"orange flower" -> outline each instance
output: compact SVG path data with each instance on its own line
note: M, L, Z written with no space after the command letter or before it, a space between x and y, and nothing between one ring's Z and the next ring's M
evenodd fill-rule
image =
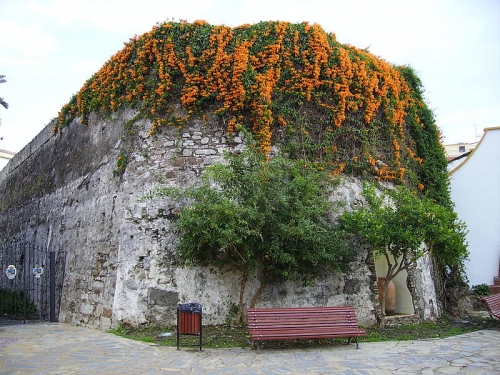
M270 151L274 127L281 126L300 131L300 125L294 116L275 105L277 98L297 97L297 107L308 115L309 108L318 108L324 119L323 123L308 124L301 133L306 141L326 130L330 134L326 138L333 143L318 145L317 156L328 155L330 165L336 165L335 171L342 173L348 160L368 163L376 176L384 180L404 179L407 161L424 162L407 139L407 119L410 112L418 126L424 126L416 114L417 109L425 107L421 100L413 99L410 88L398 69L385 61L355 47L337 43L334 34L326 34L319 25L306 23L295 25L284 22L261 23L257 26L243 25L236 28L209 25L204 21L196 21L191 24L183 21L157 24L150 32L132 38L85 84L72 101L62 108L57 119L59 128L78 115L84 123L90 111L114 111L125 105L136 105L153 123L151 132L164 125L180 126L193 116L200 114L207 122L206 111L223 117L229 131L233 131L237 123L249 123L259 141L262 152ZM376 160L381 158L371 151L360 151L358 141L364 148L368 138L374 143L380 139L392 143L393 153L382 157L388 166L376 169ZM352 142L352 153L337 152L336 142L340 140L335 131L347 124L346 130L359 128L359 138ZM168 117L178 112L175 101L179 99L186 117Z

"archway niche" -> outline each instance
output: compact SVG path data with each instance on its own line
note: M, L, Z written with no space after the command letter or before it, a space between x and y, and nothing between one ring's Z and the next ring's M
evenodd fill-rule
M414 308L411 295L406 282L408 274L406 270L403 270L392 280L395 286L396 294L396 310L390 315L414 315ZM375 261L375 266L377 278L386 276L388 268L387 261L384 257L378 257Z

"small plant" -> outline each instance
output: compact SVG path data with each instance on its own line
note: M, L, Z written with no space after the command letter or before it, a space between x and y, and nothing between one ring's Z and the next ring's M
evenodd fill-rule
M235 319L237 315L238 311L238 305L232 302L230 302L228 303L229 309L228 313L225 319L226 324L230 325Z
M15 291L3 289L0 289L0 315L21 316L24 314L25 294L21 291ZM35 303L30 300L26 300L26 312L27 316L32 316L37 314L37 309Z
M117 159L116 163L116 167L117 167L113 172L113 176L119 176L123 175L124 172L128 163L128 160L129 156L127 151L123 149L122 148Z
M487 284L483 283L483 284L476 285L471 288L472 291L474 295L481 297L490 295L489 294L490 289L489 286Z

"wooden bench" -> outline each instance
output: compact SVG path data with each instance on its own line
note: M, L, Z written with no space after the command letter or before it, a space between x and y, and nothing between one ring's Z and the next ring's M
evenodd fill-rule
M490 314L491 317L495 317L499 319L500 319L500 293L497 293L481 299L486 305Z
M358 337L362 336L366 336L366 331L358 327L354 306L340 306L338 307L311 307L289 308L252 308L248 309L248 329L254 344L260 352L259 342L269 340L321 339L322 338L348 338L347 345L352 338L356 344L356 348L359 348Z

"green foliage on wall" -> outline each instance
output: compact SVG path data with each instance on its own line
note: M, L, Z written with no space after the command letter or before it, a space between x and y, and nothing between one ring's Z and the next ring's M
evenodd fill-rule
M422 192L443 204L450 205L446 177L446 165L433 115L425 103L421 82L410 67L396 67L366 51L337 42L334 34L325 32L319 25L306 23L266 22L233 28L211 25L203 21L190 22L167 22L157 25L149 32L133 38L103 66L61 110L54 131L60 131L77 116L85 124L91 112L109 114L124 107L134 107L140 112L136 119L144 118L151 119L153 135L162 126L180 127L195 116L206 120L211 116L217 116L231 134L238 124L252 130L264 154L268 153L272 144L279 141L290 157L308 159L332 174L347 174L407 185L411 190Z
M271 282L291 280L307 283L322 272L346 271L354 251L347 243L345 233L327 219L334 208L327 195L332 183L331 178L311 164L277 156L266 162L266 156L254 150L248 150L240 154L226 154L228 163L209 166L202 178L202 184L183 190L168 188L158 188L153 195L165 195L190 199L190 204L181 207L175 225L180 234L176 252L182 264L208 267L224 271L238 271L242 276L238 319L241 315L243 304L243 295L246 283L252 277L257 276L261 285L248 305L252 306L266 286Z

